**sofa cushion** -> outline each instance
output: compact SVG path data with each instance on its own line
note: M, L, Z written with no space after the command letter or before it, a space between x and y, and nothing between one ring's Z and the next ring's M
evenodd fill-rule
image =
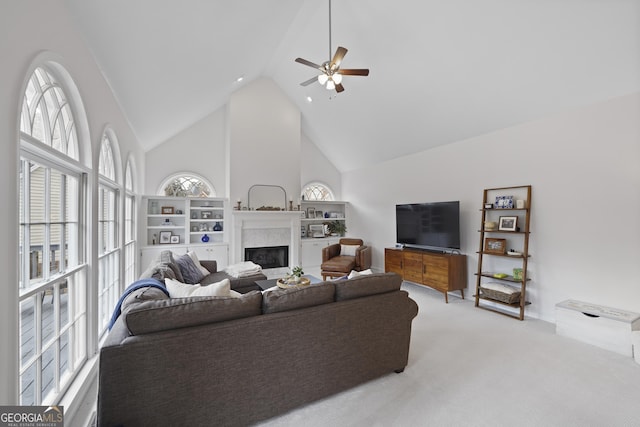
M140 278L154 278L163 282L166 277L183 282L185 281L181 273L180 268L176 262L171 251L169 250L165 250L160 253L156 259L152 261L145 271L140 276Z
M273 313L303 308L323 304L334 302L335 285L331 282L322 282L324 283L299 288L283 289L279 288L271 290L268 290L263 293L262 310L264 314Z
M121 312L125 312L133 305L144 301L153 300L163 300L169 298L163 291L157 288L153 287L143 287L132 292L124 299L121 305Z
M227 279L223 279L222 281L202 286L199 284L185 284L172 279L165 279L165 284L171 298L201 297L214 296L231 296L230 291L230 281Z
M395 273L377 273L375 274L358 276L351 279L334 282L335 286L335 300L337 301L353 299L365 296L390 292L399 290L402 283L402 277Z
M180 269L182 275L184 280L181 282L189 284L196 284L200 283L205 276L195 263L193 259L189 254L185 254L176 258L175 260Z
M137 335L225 321L253 316L261 314L262 294L257 290L238 297L194 297L142 302L129 310L125 316L125 322L131 334Z

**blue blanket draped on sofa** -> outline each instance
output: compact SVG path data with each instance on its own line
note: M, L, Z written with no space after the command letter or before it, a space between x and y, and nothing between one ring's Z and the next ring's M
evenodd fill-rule
M132 283L123 293L120 298L115 308L109 323L108 328L110 331L121 312L121 307L123 302L128 295L134 291L141 288L146 287L153 287L161 290L168 296L170 296L164 284L158 280L153 278L144 278Z

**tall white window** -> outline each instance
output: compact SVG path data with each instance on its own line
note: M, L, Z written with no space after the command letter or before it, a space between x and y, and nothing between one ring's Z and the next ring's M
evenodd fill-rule
M329 187L321 183L308 183L304 188L302 192L302 197L304 200L319 201L333 201L334 197L333 193Z
M30 78L24 94L21 112L19 198L19 244L20 366L20 404L25 405L44 405L54 402L67 387L86 359L86 327L87 321L86 302L87 268L84 251L84 202L86 198L86 170L78 163L79 151L74 114L63 89L50 70L41 67L36 69Z
M133 180L132 162L128 160L125 171L125 196L124 225L125 229L124 238L124 287L129 285L136 279L136 225L135 221L136 215L136 207Z
M113 146L115 139L112 132L105 132L102 139L99 161L99 181L98 190L99 194L98 207L98 267L99 271L98 290L98 331L101 335L106 331L112 311L122 290L120 274L120 259L121 255L118 236L119 230L118 216L120 199L118 186L116 182L116 174L114 161Z

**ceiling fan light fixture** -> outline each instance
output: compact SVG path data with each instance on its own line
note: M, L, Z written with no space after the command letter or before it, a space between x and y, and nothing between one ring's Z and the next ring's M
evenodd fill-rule
M332 76L332 80L333 80L335 84L341 84L342 80L342 75L339 73L334 73Z
M327 90L331 90L335 89L335 85L334 81L330 78L329 78L326 83L326 88Z
M323 74L318 75L317 80L318 78L318 82L322 85L325 85L325 82L326 84L329 78L328 75L327 75L323 73Z

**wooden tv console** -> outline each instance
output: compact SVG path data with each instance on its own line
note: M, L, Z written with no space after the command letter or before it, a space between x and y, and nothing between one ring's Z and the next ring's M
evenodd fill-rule
M448 304L448 296L447 292L459 290L464 300L464 290L467 285L467 276L466 255L431 252L413 248L385 248L385 271L399 273L404 280L430 287L443 293Z

